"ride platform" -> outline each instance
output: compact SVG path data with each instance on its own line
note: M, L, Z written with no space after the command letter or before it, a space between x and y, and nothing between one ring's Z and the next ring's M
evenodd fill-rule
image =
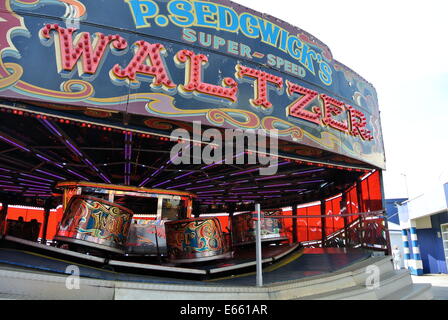
M223 285L255 285L255 248L251 246L240 247L235 252L232 258L213 262L178 265L150 258L145 262L142 257L138 263L129 259L111 259L84 254L12 237L6 235L0 250L0 264L33 270L49 272L57 274L67 274L68 266L78 266L81 277L105 280L141 282L183 283L192 281L199 283L208 282ZM337 248L303 248L299 245L286 245L263 246L263 272L264 282L268 284L299 279L333 272L370 257L372 254L369 250Z

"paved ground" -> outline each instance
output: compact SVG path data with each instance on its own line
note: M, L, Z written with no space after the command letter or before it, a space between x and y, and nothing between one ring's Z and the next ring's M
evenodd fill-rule
M413 276L412 275L412 279L414 283L427 283L432 284L432 289L434 297L434 300L448 300L448 275L444 275L434 274L435 275Z

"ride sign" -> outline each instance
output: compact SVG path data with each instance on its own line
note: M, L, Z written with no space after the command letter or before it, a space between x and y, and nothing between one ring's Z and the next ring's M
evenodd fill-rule
M93 110L101 110L103 119L110 113L124 113L141 118L141 126L151 128L149 119L160 118L189 122L200 121L209 126L229 128L277 130L281 139L343 155L379 167L384 167L384 153L378 107L375 89L357 74L333 59L330 51L325 45L305 32L283 22L228 1L200 1L178 0L165 1L135 0L94 1L40 0L1 0L0 13L3 22L0 34L0 97L19 100L58 105L58 110L79 110L91 116Z

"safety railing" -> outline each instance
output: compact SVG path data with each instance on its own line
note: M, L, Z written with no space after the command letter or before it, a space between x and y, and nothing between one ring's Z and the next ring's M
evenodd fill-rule
M280 214L270 215L266 219L279 219L278 225L286 226L279 232L287 236L291 242L299 242L305 247L329 247L352 248L361 248L390 253L390 243L387 222L383 209L379 211L348 214L316 215L284 215ZM296 222L305 220L306 219L322 219L318 226L298 226ZM324 227L333 219L342 219L343 225L338 230ZM312 237L308 237L305 241L301 238L301 232L309 232L309 228L315 231Z

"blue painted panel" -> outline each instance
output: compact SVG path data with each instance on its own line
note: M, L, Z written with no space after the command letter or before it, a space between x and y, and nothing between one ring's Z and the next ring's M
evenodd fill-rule
M437 238L437 232L440 231L437 227L432 229L421 229L417 230L417 235L419 240L420 246L421 257L423 262L424 273L431 273L435 274L440 273L448 273L445 261L444 251L442 242L441 238Z
M440 232L440 225L444 224L448 224L448 214L447 212L432 216L431 219L434 227L436 227Z

